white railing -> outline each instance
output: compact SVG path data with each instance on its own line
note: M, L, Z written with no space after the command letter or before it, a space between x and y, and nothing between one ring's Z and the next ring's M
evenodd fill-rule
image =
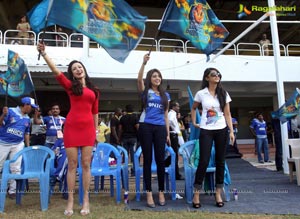
M83 34L79 33L72 33L71 35L70 33L68 45L70 47L83 47ZM96 48L101 48L99 44L96 42L92 40L90 40L90 47L94 48L98 47Z
M55 46L66 47L68 44L69 38L67 34L62 32L51 32L45 31L47 32L40 32L38 35L37 40L39 43L42 39L47 46Z
M296 54L296 55L298 54L299 56L300 50L300 44L289 44L286 46L287 56L292 56Z
M18 35L23 32L19 30L8 30L4 32L3 43L4 44L10 44L27 45L35 45L36 43L36 36L35 32L31 31L26 31L28 37L25 37Z
M158 51L178 52L185 52L186 50L184 48L184 42L182 40L178 39L172 39L162 38L158 40Z
M242 43L242 42L237 44L237 55L240 55L242 53L246 54L257 55L261 56L262 55L261 48L260 44L256 43Z
M152 50L159 51L158 46L158 41L153 38L146 37L142 37L142 38L139 44L138 45L137 49L142 50L150 50L150 49ZM154 49L152 48L153 46L154 48Z
M28 37L20 37L19 34L22 31L16 30L8 30L4 32L4 35L0 30L0 44L15 44L36 45L37 42L43 39L46 44L50 46L69 47L83 47L83 34L79 33L73 33L69 35L63 32L41 32L37 35L32 31L28 31ZM142 37L142 38L139 44L136 48L138 50L149 50L152 46L155 51L181 52L186 53L203 53L192 45L190 41L185 41L178 39L172 39L162 38L157 41L156 39L148 37ZM256 43L251 43L241 42L236 45L234 44L224 52L225 55L249 55L264 56L263 48L260 44ZM282 56L299 56L300 52L300 44L289 44L287 45L279 44L280 48L280 52ZM102 48L97 42L90 40L90 48ZM269 51L269 55L273 55L273 44L268 44ZM225 46L229 44L229 42L223 42L221 47L216 50L219 51Z

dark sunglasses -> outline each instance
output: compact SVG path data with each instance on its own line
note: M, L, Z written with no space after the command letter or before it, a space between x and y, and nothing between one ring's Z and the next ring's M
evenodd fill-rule
M208 75L211 77L220 77L221 79L221 74L218 72L212 72Z

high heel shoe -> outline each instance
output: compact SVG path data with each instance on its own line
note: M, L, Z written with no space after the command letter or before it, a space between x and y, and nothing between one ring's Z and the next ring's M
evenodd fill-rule
M86 216L86 215L90 214L90 210L88 209L81 209L80 213L82 216Z
M201 208L201 204L200 201L196 203L195 201L194 203L194 198L196 194L199 198L199 189L196 193L196 190L193 197L193 202L192 202L193 204L193 208Z
M155 208L156 207L154 201L152 197L152 192L150 197L150 194L148 198L147 196L147 206L150 208ZM151 204L149 201L149 200L153 202Z
M158 204L160 206L165 206L166 204L166 202L164 201L159 201Z
M192 202L193 209L194 208L196 208L197 209L201 207L201 203L199 202L200 203L196 203Z
M224 202L222 201L220 202L216 202L216 206L219 207L223 207L224 206Z
M224 202L222 201L220 201L218 202L215 195L216 206L220 208L224 206Z
M71 217L73 214L74 213L73 210L64 210L64 215L68 217Z
M158 205L161 206L165 206L166 204L165 197L164 199L164 194L163 193L159 193L159 200ZM163 199L163 201L160 200Z
M147 206L150 208L155 208L155 206L156 208L155 203L147 203Z

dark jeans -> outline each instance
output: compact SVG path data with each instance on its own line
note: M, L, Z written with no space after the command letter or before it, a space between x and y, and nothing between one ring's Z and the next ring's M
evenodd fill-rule
M175 168L176 178L179 178L180 176L179 172L178 159L178 150L179 146L178 139L178 135L173 133L170 133L170 136L171 146L173 149L175 153ZM169 156L165 161L165 166L169 166L171 163L171 156Z
M45 143L46 135L44 134L31 134L30 139L30 145L45 145Z
M225 158L226 147L227 139L227 128L223 129L215 130L210 130L200 129L199 148L200 146L200 158L195 177L194 187L199 191L202 187L202 183L206 173L206 170L208 166L211 155L211 148L214 141L215 147L215 151L216 173L216 188L222 188L224 183Z
M137 138L123 138L123 140L122 138L123 146L127 151L128 155L130 155L130 160L133 165L132 171L133 170L134 172L134 156L135 150L134 152L134 147L137 143Z
M145 184L146 190L148 192L152 191L151 180L151 174L152 152L154 146L154 155L157 166L157 170L158 186L159 191L164 191L164 185L165 165L164 161L165 157L165 153L166 135L167 134L165 125L154 125L145 123L141 123L139 127L139 139L141 144L143 155L144 162L143 163L143 176Z

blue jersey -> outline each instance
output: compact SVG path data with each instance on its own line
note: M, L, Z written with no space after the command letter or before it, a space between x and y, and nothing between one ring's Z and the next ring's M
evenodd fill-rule
M60 116L59 117L47 116L45 117L43 117L44 124L46 125L46 136L56 136L57 134L57 130L62 130L62 126L65 122L65 118Z
M250 128L253 128L255 131L257 138L266 138L267 136L266 126L266 122L263 120L264 121L260 121L257 119L253 119L251 123Z
M147 103L146 107L141 116L140 121L140 122L147 123L155 125L165 125L165 112L164 107L161 101L161 96L156 94L155 93L152 89L149 89L147 99ZM170 97L168 93L166 91L166 95L169 102L170 101Z
M24 135L26 134L30 134L30 119L28 115L27 114L23 115L19 106L14 108L9 108L8 113L4 118L3 124L0 128L0 143L4 145L17 144L23 141L24 141Z

